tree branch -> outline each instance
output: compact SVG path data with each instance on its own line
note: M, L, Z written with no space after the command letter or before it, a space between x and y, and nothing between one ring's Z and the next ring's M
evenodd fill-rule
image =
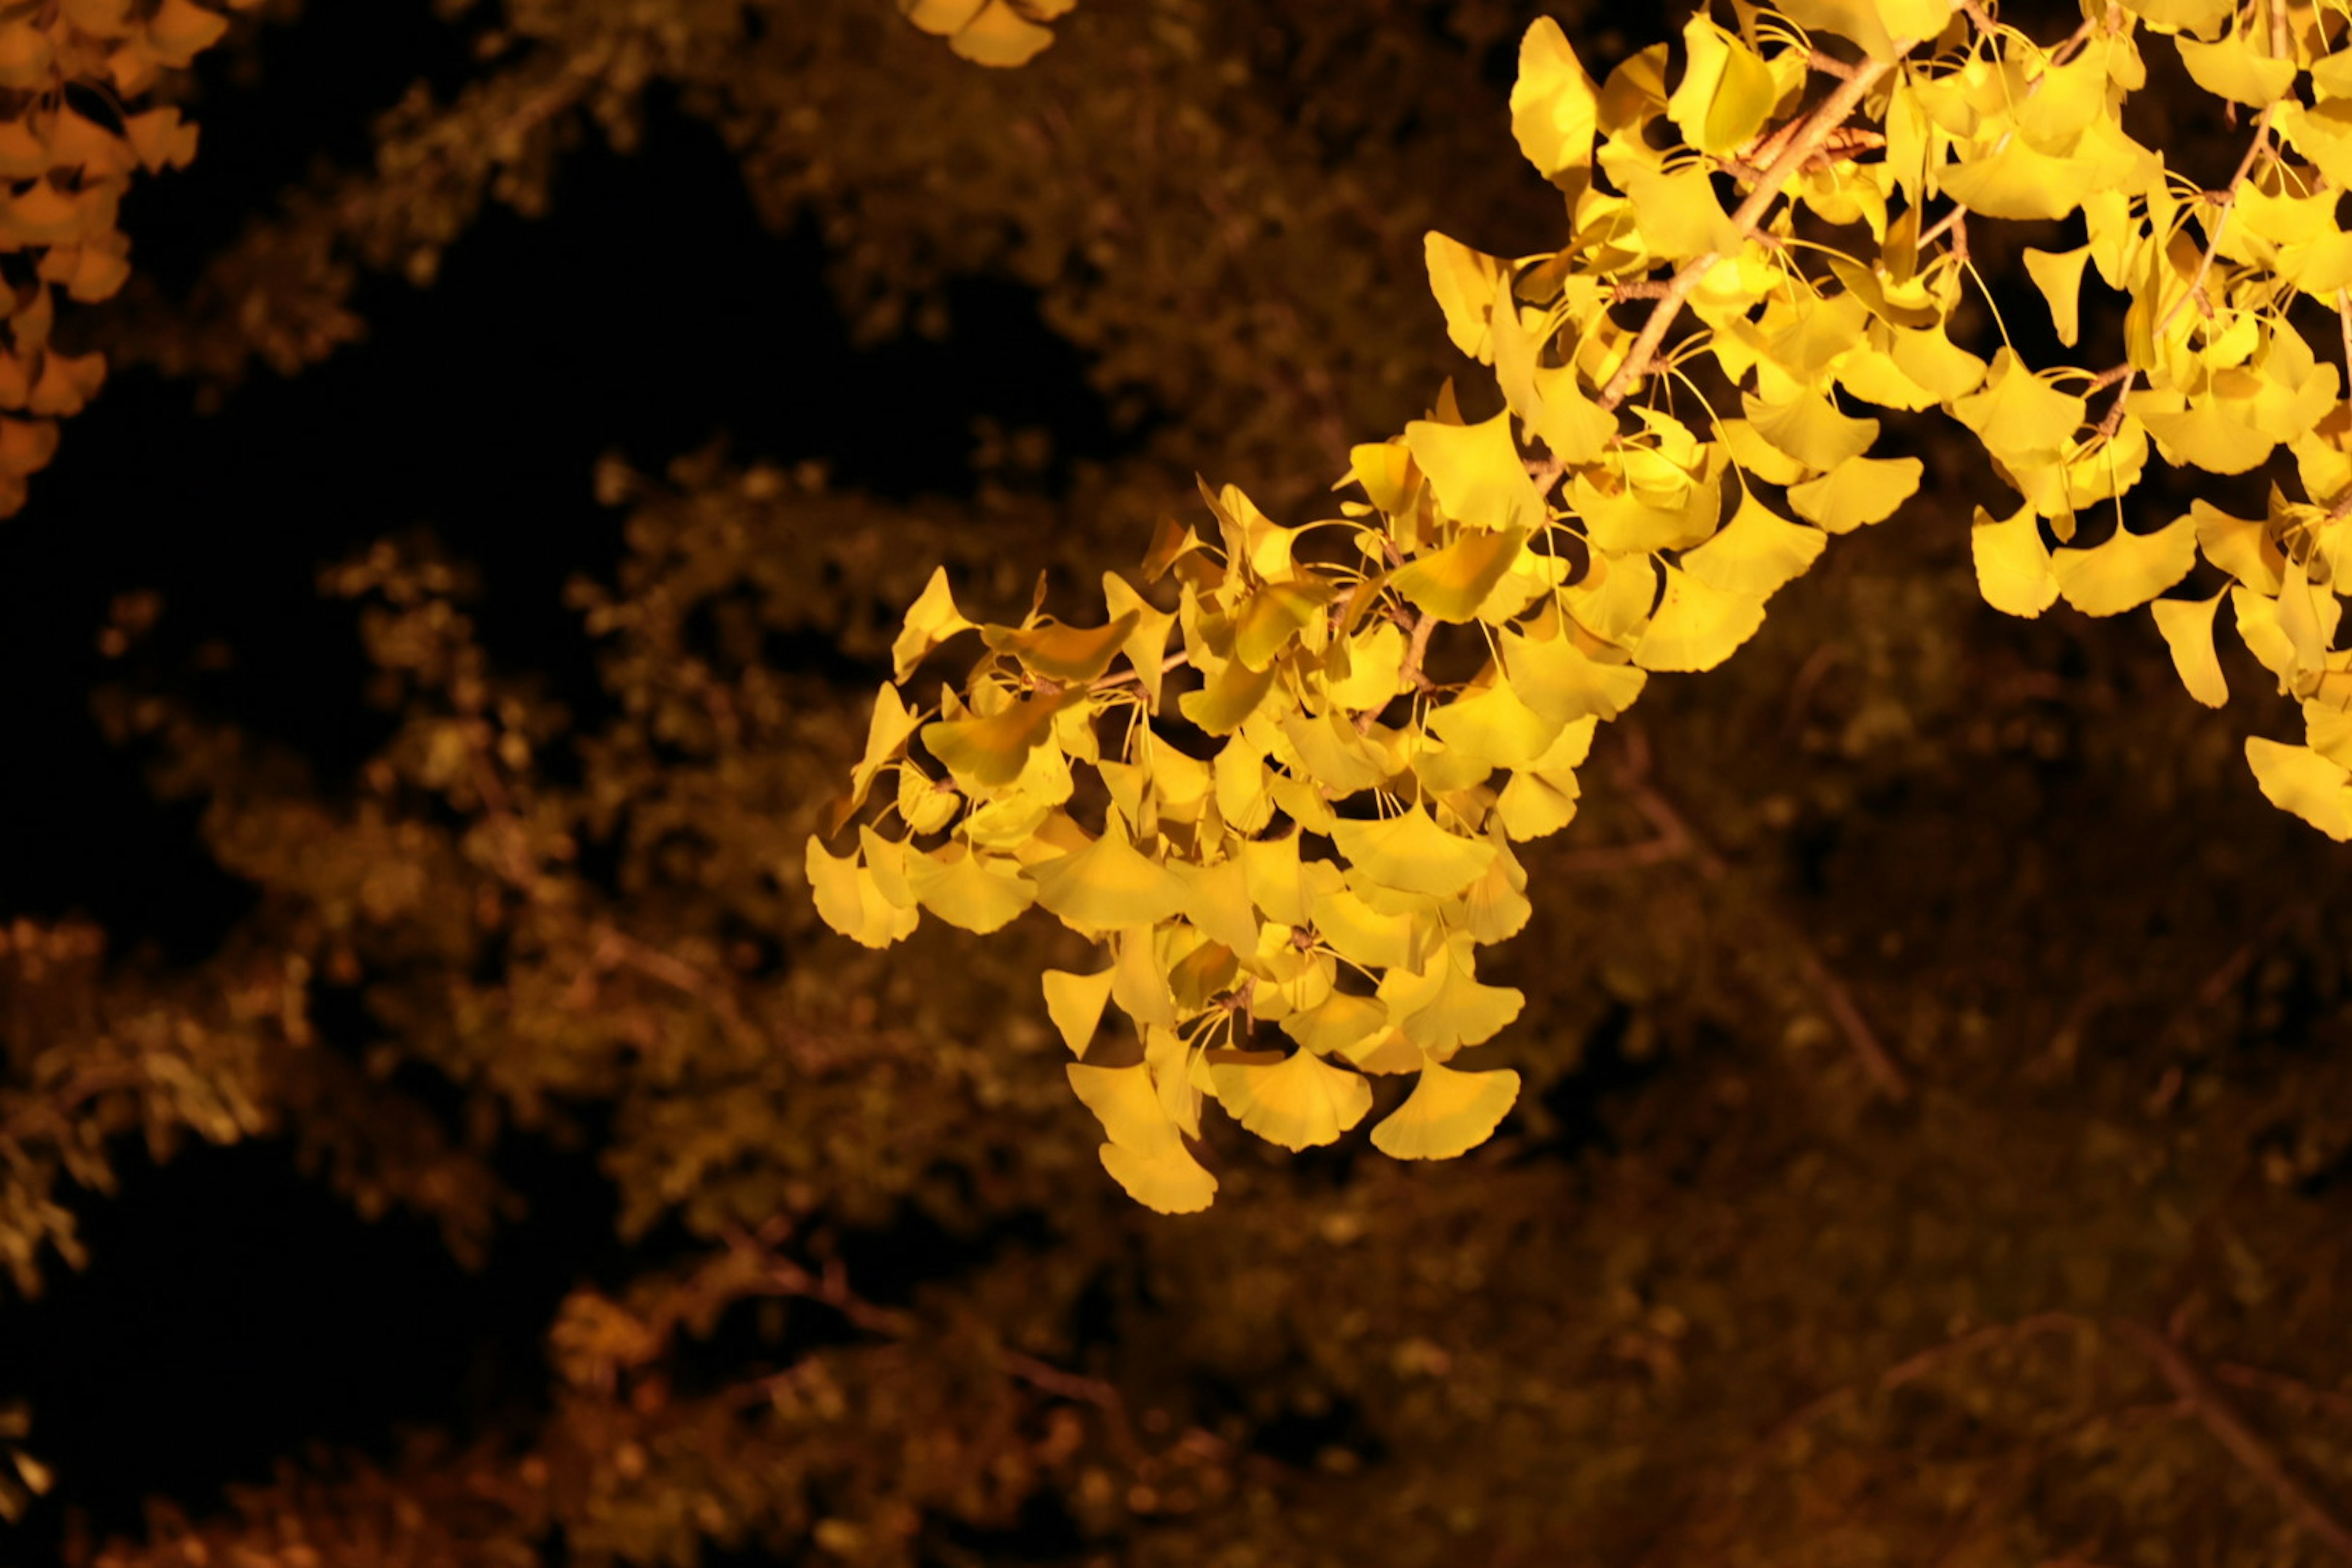
M1918 40L1906 38L1894 43L1892 58L1868 60L1857 65L1783 146L1763 172L1759 184L1730 217L1742 240L1755 237L1757 227L1786 184L1854 110L1874 85ZM1604 410L1615 410L1639 378L1647 374L1651 363L1688 296L1723 256L1711 250L1691 259L1675 273L1626 355L1602 391L1598 404Z
M2245 1422L2221 1391L2172 1339L2135 1321L2118 1320L2113 1324L2116 1333L2147 1356L2178 1396L2249 1474L2264 1485L2307 1533L2347 1563L2352 1563L2352 1529L2297 1480L2269 1445Z

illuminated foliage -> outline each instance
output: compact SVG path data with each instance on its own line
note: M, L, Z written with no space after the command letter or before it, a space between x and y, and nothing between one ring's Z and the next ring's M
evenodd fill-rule
M2192 697L2224 701L2211 623L2225 591L2248 647L2304 705L2308 744L2251 739L2246 753L2266 795L2339 840L2352 837L2352 652L2336 652L2337 559L2352 527L2343 382L2288 319L2304 299L2339 310L2352 348L2352 267L2334 268L2329 120L2342 19L2103 8L2053 48L1948 0L1746 11L1738 35L1694 16L1673 82L1663 44L1592 79L1555 22L1527 33L1510 109L1520 150L1569 199L1564 247L1508 261L1431 234L1428 269L1454 344L1492 368L1505 408L1472 421L1448 397L1395 440L1356 449L1345 519L1282 529L1232 488L1207 496L1218 538L1164 523L1144 573L1180 580L1172 612L1110 577L1104 626L1085 631L1043 616L979 630L991 655L931 710L882 688L846 812L895 771L897 837L862 826L855 854L808 843L808 879L827 923L870 947L907 937L925 914L987 933L1034 903L1108 950L1096 980L1048 979L1077 1092L1105 1124L1104 1163L1134 1196L1164 1212L1205 1207L1215 1184L1184 1150L1204 1096L1286 1147L1331 1142L1370 1110L1361 1073L1414 1072L1416 1089L1371 1136L1399 1157L1456 1156L1488 1137L1515 1100L1517 1077L1449 1065L1517 1017L1524 997L1475 979L1477 948L1516 934L1530 913L1515 846L1568 825L1595 723L1618 717L1654 671L1711 670L1758 631L1769 600L1840 535L1894 517L1920 487L1922 460L1883 451L1882 423L1841 405L1942 411L1973 436L2017 502L2004 520L1979 506L1971 541L1983 595L1997 609L2033 617L2058 600L2098 616L2149 604ZM1970 219L2061 220L2080 213L2084 244L2024 257L2063 343L2077 342L2085 263L2122 301L2122 361L2108 370L2030 366L2010 342L1980 356L1948 335L1969 279ZM2122 128L2123 106L2147 79L2141 44L2176 49L2197 85L2259 113L2228 186L2196 192ZM2223 477L2256 470L2285 447L2305 497L2242 521L2202 501L2158 528L2126 510L2149 459ZM908 616L896 677L967 623L939 575ZM1142 1038L1140 1060L1088 1057L1107 998ZM1437 633L1476 627L1466 678L1440 686L1428 672ZM2169 598L2202 557L2216 584ZM1199 686L1162 700L1176 666Z

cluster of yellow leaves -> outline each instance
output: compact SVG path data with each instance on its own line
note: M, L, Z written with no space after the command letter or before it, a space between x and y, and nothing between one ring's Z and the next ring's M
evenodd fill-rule
M983 65L1012 68L1024 64L1052 43L1053 32L1045 25L1073 9L1077 0L899 0L908 19L926 33L946 37L956 55Z
M184 165L194 155L195 132L169 105L132 110L164 71L186 68L227 29L224 16L192 0L59 0L48 5L11 7L0 28L0 253L23 258L0 285L6 335L0 359L0 516L16 512L24 503L27 477L48 463L58 442L56 418L79 411L104 378L102 357L63 353L51 344L57 291L84 303L111 297L127 279L129 242L116 224L119 204L135 173ZM233 7L248 8L258 0L225 0Z
M1973 556L1989 603L2030 616L2058 600L2103 616L2147 604L2199 700L2224 700L2210 626L2221 594L2168 598L2202 557L2223 575L2241 634L2309 714L2309 745L2249 744L2269 795L2338 837L2352 837L2352 652L2336 651L2337 570L2352 506L2341 380L2286 320L2299 294L2352 313L2352 246L2332 215L2352 165L2352 50L2326 52L2346 21L2200 0L2104 5L2054 48L1935 0L1785 0L1778 12L1739 5L1737 31L1694 16L1672 81L1667 45L1636 53L1596 83L1552 22L1528 30L1510 110L1519 147L1567 198L1569 241L1557 252L1505 260L1430 235L1430 279L1454 345L1492 368L1504 409L1472 422L1448 395L1396 439L1356 447L1344 517L1279 528L1234 489L1208 495L1215 537L1166 523L1137 583L1107 575L1104 625L972 626L936 575L898 645L899 681L941 640L977 629L988 651L965 687L919 712L885 685L844 822L890 776L896 791L845 855L810 840L805 868L826 921L869 946L904 938L925 914L987 932L1034 904L1107 949L1098 973L1047 976L1047 1006L1074 1055L1072 1085L1105 1125L1104 1163L1133 1194L1164 1211L1204 1206L1216 1184L1184 1144L1212 1098L1251 1131L1292 1148L1332 1142L1370 1112L1369 1074L1414 1073L1414 1090L1371 1134L1399 1157L1452 1156L1488 1137L1517 1095L1517 1075L1450 1065L1514 1019L1521 997L1476 979L1477 950L1517 932L1529 914L1514 845L1566 825L1593 727L1636 698L1649 671L1712 668L1757 630L1769 600L1840 534L1891 517L1920 487L1919 459L1878 452L1883 422L1850 410L1939 411L1971 433L2020 503L2004 520L1978 508ZM2086 269L2127 300L2118 366L2033 370L2004 338L1987 357L1949 335L1969 279L1969 218L2076 220L2082 244L2025 258L2062 342L2078 339ZM2241 174L2225 192L2192 190L2122 128L2122 104L2146 80L2142 35L2168 36L2198 83L2259 113ZM2287 447L2310 498L2243 521L2205 505L2152 529L2125 505L2153 452L2173 466L2241 475ZM1439 632L1485 662L1459 685L1433 685L1425 658ZM1101 1016L1115 1003L1135 1038L1098 1043Z

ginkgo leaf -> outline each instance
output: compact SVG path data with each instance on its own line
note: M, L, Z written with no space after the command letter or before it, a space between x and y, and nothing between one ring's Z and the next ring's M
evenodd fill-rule
M1393 771L1384 754L1366 742L1339 709L1319 717L1298 712L1284 719L1280 727L1309 774L1337 801L1379 784Z
M2012 137L1992 153L1937 169L1936 177L1944 194L1970 210L1989 217L2019 220L2063 218L2074 211L2096 186L2093 169L2082 161L2049 156L2021 137Z
M1131 1197L1158 1213L1173 1215L1202 1212L1212 1205L1218 1183L1181 1142L1148 1156L1114 1143L1102 1144L1097 1152L1104 1168Z
M2056 334L2062 343L2072 347L2078 339L2081 277L2092 248L2086 244L2068 252L2053 253L2029 247L2022 252L2023 266L2047 303Z
M1591 165L1597 121L1596 88L1557 21L1548 16L1538 17L1522 37L1517 76L1509 100L1513 135L1522 153L1546 179L1565 185Z
M2297 70L2294 59L2272 58L2252 48L2246 29L2241 26L2219 42L2208 44L2183 36L2175 39L2184 67L2197 84L2216 96L2257 109L2265 109L2287 95Z
M901 680L930 650L947 638L975 626L958 612L944 567L935 568L921 595L907 613L903 629L892 646L895 679Z
M1507 265L1499 258L1476 251L1434 230L1424 236L1424 256L1432 290L1444 316L1448 335L1457 349L1483 363L1491 363L1494 355L1488 325L1498 280L1507 277ZM1366 479L1368 491L1382 510L1401 510L1401 503L1389 505ZM1358 448L1357 473L1363 479L1362 447ZM1374 447L1375 451L1395 452L1394 447Z
M884 682L878 689L861 761L853 768L851 794L836 813L834 825L836 828L861 806L880 770L896 758L917 727L917 719L906 707L895 685Z
M1378 1150L1397 1159L1447 1159L1456 1157L1487 1140L1516 1102L1520 1086L1519 1076L1509 1068L1474 1072L1454 1069L1433 1061L1425 1061L1413 1090L1404 1102L1373 1129L1370 1141Z
M1066 1066L1066 1073L1075 1095L1097 1117L1109 1141L1119 1148L1148 1157L1181 1145L1179 1129L1163 1104L1148 1064L1140 1062L1116 1068L1073 1061Z
M1111 994L1116 969L1108 969L1091 976L1048 969L1043 974L1043 987L1048 1016L1074 1057L1083 1058L1097 1029Z
M816 910L830 929L866 947L885 948L912 933L919 921L919 910L893 904L883 893L873 874L856 856L835 857L825 851L819 838L812 835L805 843L803 866Z
M1374 821L1337 821L1331 833L1335 842L1347 861L1384 888L1442 898L1459 893L1486 870L1496 853L1491 845L1448 832L1436 824L1418 802L1399 816Z
M2289 745L2255 735L2245 742L2246 756L2263 793L2274 805L2296 815L2336 841L2352 840L2352 771L2305 745Z
M1230 734L1257 711L1275 687L1276 665L1271 664L1261 669L1253 669L1239 659L1229 660L1209 675L1202 689L1182 694L1178 700L1179 710L1211 736Z
M1633 658L1643 668L1655 671L1697 671L1715 668L1754 634L1765 618L1764 595L1716 588L1677 566L1665 566L1665 593L1633 647Z
M1135 628L1140 617L1132 610L1097 628L1067 626L1049 618L1023 628L994 626L983 628L983 642L994 651L1010 654L1034 674L1066 683L1087 683L1102 676Z
M2223 512L2200 499L2190 504L2199 547L2209 561L2242 582L2274 596L2282 588L2284 557L2266 519L2242 520Z
M1622 170L1621 179L1631 200L1630 211L1640 234L1657 257L1681 262L1704 254L1735 256L1746 239L1724 209L1705 170L1695 167L1668 170L1638 167Z
M1510 569L1525 543L1526 532L1516 529L1499 532L1467 531L1446 547L1412 560L1393 574L1391 584L1415 608L1443 623L1462 624L1474 619L1482 603Z
M2053 552L2052 567L2060 593L2074 608L2095 616L2114 615L2145 603L2182 579L2195 563L2196 543L2193 521L2186 514L2150 534L2136 534L2120 528L2108 540L2090 549L2061 548Z
M1538 711L1526 703L1507 681L1467 692L1431 714L1427 727L1448 745L1495 767L1521 767L1542 754L1558 736L1565 721Z
M1001 929L1022 912L1036 897L1035 886L1011 862L980 856L959 844L950 844L934 852L914 852L905 858L905 876L916 902L948 923L982 934Z
M1207 867L1180 860L1169 866L1186 885L1187 898L1182 913L1198 930L1238 952L1249 952L1256 946L1261 928L1253 908L1245 867L1239 858L1229 858Z
M2165 31L2187 31L2202 36L2217 29L2237 10L2235 0L2123 0L2124 7L2138 15L2149 26Z
M1741 40L1729 35L1701 13L1689 18L1683 31L1686 59L1682 79L1668 101L1667 113L1690 145L1706 153L1722 154L1737 150L1754 136L1770 112L1778 94L1773 77L1762 59Z
M1180 913L1187 900L1188 889L1175 872L1139 853L1129 840L1126 826L1114 816L1107 824L1104 833L1083 849L1031 867L1038 904L1073 927L1094 931L1153 926Z
M910 762L899 767L897 803L899 814L913 834L929 834L940 830L952 821L963 804L962 796L950 786L945 786L929 777Z
M1946 402L1951 402L1979 388L1987 374L1987 363L1979 356L1952 343L1940 326L1915 331L1896 327L1889 330L1890 357L1906 376Z
M1925 471L1919 458L1856 458L1848 460L1820 478L1788 489L1789 503L1798 514L1832 533L1843 533L1885 520L1916 493Z
M1891 35L1874 0L1780 0L1779 9L1811 33L1828 33L1847 38L1861 47L1874 59L1892 58L1895 37L1915 37L1918 35Z
M1116 574L1105 572L1102 580L1108 608L1114 618L1133 616L1135 623L1122 648L1153 710L1158 710L1166 672L1165 662L1168 638L1179 617L1149 605L1137 591Z
M1212 1060L1209 1069L1218 1100L1244 1129L1282 1147L1295 1151L1330 1143L1362 1120L1372 1105L1370 1086L1360 1075L1332 1065L1313 1050L1300 1049L1273 1063L1261 1060Z
M2040 463L2053 464L2084 418L2084 399L2063 392L2032 371L2007 346L1997 351L1983 389L1952 403L1952 416L1977 435L1991 455L2014 470Z
M1320 581L1296 581L1267 584L1251 594L1234 616L1234 657L1250 669L1264 669L1297 635L1331 597L1331 590Z
M2248 472L2267 460L2277 445L2275 438L2231 416L2219 398L2206 397L2189 399L2178 391L2149 389L2131 393L2125 401L2127 410L2145 424L2166 461L2176 466L2198 468L2217 475Z
M1281 1019L1278 1026L1299 1045L1318 1053L1340 1053L1389 1026L1388 1006L1377 998L1334 991L1315 1007Z
M920 731L923 744L968 793L985 794L1014 784L1028 764L1031 752L1050 731L1059 704L1045 699L1024 699L1012 702L995 715L930 722Z
M1410 914L1380 912L1351 889L1342 886L1318 890L1311 900L1308 920L1323 943L1351 963L1374 970L1417 963L1422 946L1422 931Z
M1820 529L1791 522L1773 512L1752 494L1744 494L1733 518L1711 540L1682 554L1680 566L1692 577L1709 587L1763 599L1811 568L1826 545L1826 536Z
M1379 996L1409 1040L1442 1061L1462 1047L1487 1041L1517 1017L1525 1005L1525 994L1515 988L1487 985L1475 979L1472 939L1465 933L1433 948L1423 970L1392 967L1379 985Z
M2039 519L2030 505L2005 521L1995 521L1984 508L1977 507L1970 536L1971 549L1981 595L1990 605L2007 614L2028 618L2036 617L2056 601L2059 590L2048 550L2041 538Z
M2218 708L2226 704L2227 685L2218 661L2213 635L2214 618L2223 595L2218 593L2204 600L2158 598L2150 606L2155 620L2167 643L2176 668L2190 696L2204 706Z
M1500 638L1501 656L1507 676L1521 700L1543 715L1570 722L1591 715L1612 721L1638 697L1648 677L1645 670L1632 663L1605 664L1586 654L1566 636L1535 639L1511 630Z
M1514 442L1508 411L1475 425L1456 426L1427 421L1411 421L1404 430L1409 448L1448 517L1473 527L1499 532L1532 531L1544 521L1543 504Z
M1817 393L1801 389L1793 398L1778 405L1769 404L1750 394L1741 394L1748 419L1756 431L1775 447L1817 471L1831 470L1865 452L1876 439L1881 427L1877 420L1852 418L1841 413Z

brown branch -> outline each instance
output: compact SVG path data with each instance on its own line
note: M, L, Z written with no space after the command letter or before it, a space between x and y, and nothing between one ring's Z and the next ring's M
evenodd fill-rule
M1757 227L1786 184L1836 128L1843 123L1875 83L1917 40L1895 40L1890 58L1867 60L1857 66L1789 139L1764 171L1760 182L1730 217L1742 240L1755 238ZM1625 357L1602 390L1599 402L1603 410L1613 410L1622 402L1635 381L1647 374L1653 359L1689 294L1723 257L1710 250L1692 258L1675 273Z
M2168 1385L2221 1446L2256 1479L2265 1486L2305 1532L2346 1562L2352 1563L2352 1529L2289 1472L2281 1458L2244 1420L2219 1387L2174 1340L2138 1322L2119 1319L2113 1324L2117 1334L2148 1357Z
M2206 193L2217 207L2210 226L2209 238L2186 289L2159 317L2150 336L2158 339L2193 298L2204 301L2201 307L2209 319L2213 312L2204 289L2240 189L2250 174L2259 155L2269 144L2274 106L2264 108L2257 117L2252 137L2224 190Z
M1794 958L1798 968L1880 1091L1897 1105L1906 1101L1912 1092L1906 1076L1882 1042L1845 984L1832 972L1797 921L1778 908L1774 900L1759 892L1758 901ZM1619 781L1631 801L1656 829L1656 838L1616 851L1625 864L1652 864L1687 857L1709 881L1732 880L1733 868L1690 825L1687 819L1648 776L1648 752L1638 731L1627 730L1627 755L1619 770Z
M2214 1378L2242 1389L2266 1393L2308 1411L2314 1411L2339 1417L2352 1417L2352 1394L2317 1387L2282 1373L2242 1363L2223 1363L2211 1369Z

